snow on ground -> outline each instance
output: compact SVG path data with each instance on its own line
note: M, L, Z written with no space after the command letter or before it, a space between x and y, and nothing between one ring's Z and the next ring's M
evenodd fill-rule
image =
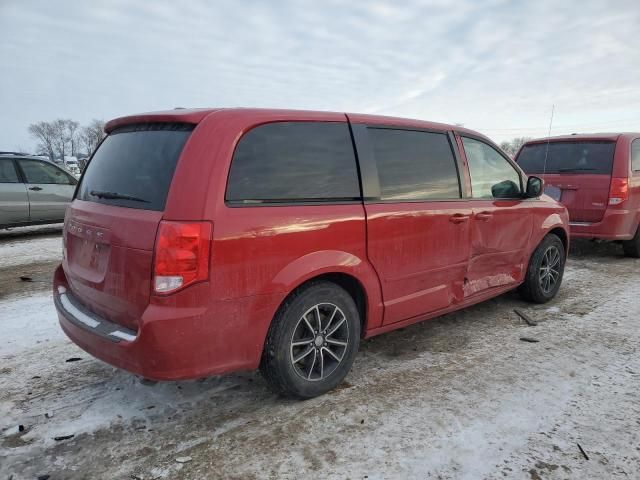
M137 378L95 360L68 341L59 330L47 286L25 298L17 294L0 300L0 326L5 341L0 343L0 478L32 478L46 474L56 478L270 478L486 478L640 478L640 302L637 297L640 261L621 257L616 247L582 244L575 250L560 296L549 305L533 306L510 294L447 316L364 341L351 374L335 392L304 402L283 400L268 392L257 373L245 373L197 381L144 384ZM512 311L520 307L540 323L535 327L526 326ZM522 336L534 337L539 343L520 342ZM589 460L581 456L578 443L586 450ZM54 437L74 434L73 438L57 441ZM191 459L182 464L175 460L183 456ZM6 245L0 245L0 257L6 252Z
M35 238L28 242L26 242L16 237L8 237L7 241L2 243L2 255L0 255L0 268L27 264L55 259L61 259L62 253L62 243L60 235L53 237L47 237ZM4 238L0 235L0 239Z
M7 355L18 355L26 349L38 349L42 347L46 348L43 343L64 341L65 337L55 320L56 314L51 293L44 293L33 297L21 298L0 303L0 325L5 341L0 347L0 355L3 359Z

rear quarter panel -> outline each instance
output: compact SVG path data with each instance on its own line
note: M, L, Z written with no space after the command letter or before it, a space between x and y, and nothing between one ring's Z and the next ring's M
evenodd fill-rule
M164 218L179 220L211 220L214 226L210 270L208 309L207 317L234 343L225 347L227 361L241 367L254 368L258 365L267 331L277 310L288 294L305 281L325 273L344 273L356 279L366 293L367 320L370 327L382 324L382 301L378 279L366 256L366 226L364 209L360 202L344 204L259 206L229 206L224 201L228 172L235 147L244 133L258 125L275 121L330 121L347 122L344 114L328 113L246 110L214 112L197 126L185 147L170 190ZM208 329L212 336L215 329Z

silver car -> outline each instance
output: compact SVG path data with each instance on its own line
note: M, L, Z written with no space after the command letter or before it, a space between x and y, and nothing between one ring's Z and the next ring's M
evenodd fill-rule
M63 222L66 206L71 202L77 182L73 176L61 168L43 159L21 154L5 153L0 155L0 228L38 224Z

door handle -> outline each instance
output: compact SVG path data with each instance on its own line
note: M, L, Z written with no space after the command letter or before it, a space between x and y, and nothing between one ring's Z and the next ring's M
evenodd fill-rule
M481 212L477 214L476 214L475 218L478 220L483 221L489 221L493 216L493 214L489 212Z
M29 190L36 191L41 191L42 189L41 187L35 186L33 187L29 187Z
M459 224L465 222L469 220L469 216L467 215L457 213L449 217L449 221L455 224Z

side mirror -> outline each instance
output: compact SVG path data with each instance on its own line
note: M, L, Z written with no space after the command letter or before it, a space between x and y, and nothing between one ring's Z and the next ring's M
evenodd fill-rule
M527 181L526 190L525 194L526 198L537 198L541 196L544 190L544 182L541 178L534 176L530 176Z
M521 195L521 191L519 186L514 182L510 180L506 180L494 185L493 185L491 189L493 197L497 199L508 199L519 198Z

